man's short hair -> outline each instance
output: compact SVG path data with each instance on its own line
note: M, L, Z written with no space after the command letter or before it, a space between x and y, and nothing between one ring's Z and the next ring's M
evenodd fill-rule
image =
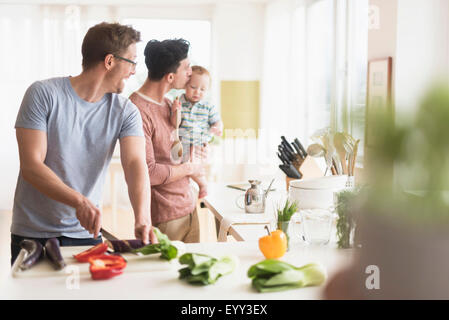
M83 70L86 70L100 62L109 54L114 54L119 55L124 53L131 44L141 41L139 32L135 30L130 26L117 23L111 23L103 22L90 28L84 38L82 45L82 58L83 56L82 64Z
M176 73L181 61L187 58L190 44L187 40L181 39L171 39L162 41L154 40L150 40L147 44L144 51L145 59L145 63L147 67L149 80L160 81L167 73Z

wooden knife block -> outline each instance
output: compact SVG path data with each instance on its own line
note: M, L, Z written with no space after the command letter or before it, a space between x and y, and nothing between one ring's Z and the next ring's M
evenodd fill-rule
M295 165L295 166L302 175L301 181L303 179L308 179L322 177L324 176L324 173L320 168L313 157L309 156L307 156L301 164ZM290 181L294 180L298 180L299 179L287 177L286 175L286 187L288 192Z

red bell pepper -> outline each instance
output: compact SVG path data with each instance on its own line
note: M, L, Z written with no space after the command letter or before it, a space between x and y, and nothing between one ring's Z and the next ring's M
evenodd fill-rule
M88 259L93 256L104 254L108 249L108 247L107 243L102 243L95 246L76 255L74 255L74 258L79 262L88 262Z
M91 257L87 260L90 264L90 271L91 275L94 280L108 279L114 277L123 273L123 269L127 266L126 260L123 257L114 255L108 255L102 254L104 255L99 255Z

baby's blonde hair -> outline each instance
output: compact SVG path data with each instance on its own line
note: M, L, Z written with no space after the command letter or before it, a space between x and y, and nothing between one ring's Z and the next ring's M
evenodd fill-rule
M207 74L205 75L209 76L209 78L211 77L209 71L205 68L201 66L197 65L191 67L192 71L192 73L196 73L200 75Z
M192 74L195 73L199 75L207 75L209 78L209 86L210 86L212 82L211 77L209 71L205 68L201 66L196 65L191 67L192 70Z

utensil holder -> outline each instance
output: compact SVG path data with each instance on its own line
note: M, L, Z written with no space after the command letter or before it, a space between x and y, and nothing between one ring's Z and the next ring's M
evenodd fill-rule
M318 165L313 157L307 155L303 162L296 164L295 162L295 166L300 173L301 173L302 177L301 179L308 179L322 177L324 176L324 173ZM286 186L287 192L289 189L290 181L294 180L298 180L299 179L287 177L286 175Z

